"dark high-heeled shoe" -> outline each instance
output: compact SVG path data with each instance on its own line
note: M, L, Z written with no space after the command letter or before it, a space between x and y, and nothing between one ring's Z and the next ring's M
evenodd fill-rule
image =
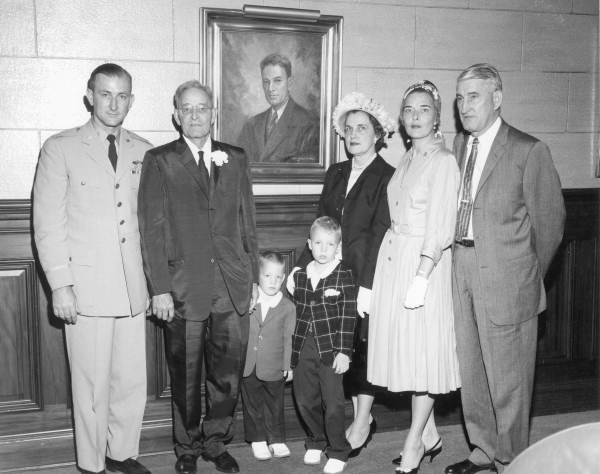
M429 462L431 463L436 456L440 454L442 450L441 436L436 443L429 449L424 452L423 458L429 456L430 458ZM392 460L392 464L400 465L402 460L402 453L400 456Z
M351 450L349 454L349 458L353 458L359 455L362 450L367 447L368 443L372 440L373 435L377 429L377 423L374 417L369 425L369 432L365 441L362 445L358 447Z

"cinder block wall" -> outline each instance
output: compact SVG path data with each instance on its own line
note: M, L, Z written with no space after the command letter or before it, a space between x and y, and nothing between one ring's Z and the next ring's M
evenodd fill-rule
M450 144L456 131L453 102L456 76L461 69L475 62L488 61L500 67L505 83L503 115L510 123L545 140L550 145L564 188L599 187L600 179L593 178L593 167L598 155L599 116L598 83L598 0L356 0L352 1L252 0L247 3L311 9L344 17L342 94L359 89L381 101L397 116L401 94L409 83L423 77L434 81L441 90L443 102L443 130ZM176 137L171 124L171 95L181 81L200 76L200 63L199 7L241 8L245 2L233 0L1 0L0 13L0 199L29 198L38 150L45 139L55 131L81 124L88 119L82 99L88 74L98 64L108 60L120 63L133 74L136 101L125 125L159 145ZM320 186L285 186L255 185L256 193L316 193ZM395 162L404 150L396 137L385 154L390 161Z

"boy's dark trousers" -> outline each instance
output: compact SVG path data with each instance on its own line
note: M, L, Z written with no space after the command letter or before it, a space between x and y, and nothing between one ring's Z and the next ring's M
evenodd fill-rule
M345 401L343 389L343 375L334 373L333 368L323 364L320 359L314 337L309 334L306 338L299 357L298 363L294 370L293 382L294 394L300 415L308 429L308 436L305 443L306 449L313 449L324 450L328 446L327 457L347 462L351 447L345 436L345 412L344 407Z
M265 441L269 444L285 442L284 413L284 391L285 381L282 373L282 379L275 381L264 381L257 378L255 369L248 377L242 378L241 390L242 394L245 437L248 442L254 442Z

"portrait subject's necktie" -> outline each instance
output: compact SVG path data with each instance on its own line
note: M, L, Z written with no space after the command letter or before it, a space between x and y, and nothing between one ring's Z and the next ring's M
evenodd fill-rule
M265 140L266 142L274 130L276 126L277 122L277 113L272 108L267 124L266 131Z
M113 168L116 171L118 157L115 142L116 138L114 134L110 134L106 137L109 142L108 153L108 157Z
M474 168L477 156L478 138L474 138L471 146L471 150L466 164L463 182L462 193L461 193L457 217L455 237L455 241L460 241L467 237L473 203L471 189Z

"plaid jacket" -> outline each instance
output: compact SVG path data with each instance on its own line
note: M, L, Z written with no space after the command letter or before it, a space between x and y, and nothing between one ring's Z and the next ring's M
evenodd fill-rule
M291 368L296 366L306 337L312 327L321 360L324 364L332 366L335 355L340 352L351 357L353 344L354 331L357 317L356 300L356 289L351 268L341 261L328 276L320 280L317 287L314 291L307 275L306 267L300 268L294 275L295 288L294 299L296 306L296 324L292 340L292 349Z

